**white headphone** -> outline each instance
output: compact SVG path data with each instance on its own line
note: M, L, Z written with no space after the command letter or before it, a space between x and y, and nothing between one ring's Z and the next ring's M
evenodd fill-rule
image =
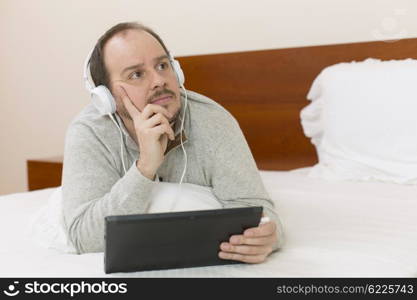
M120 132L121 142L121 159L125 175L127 172L123 157L123 134L120 127L114 119L112 114L116 113L116 103L114 98L109 89L103 85L95 86L93 80L90 80L89 76L91 76L90 67L90 62L92 54L95 48L93 48L88 55L85 61L84 68L83 77L87 91L90 92L93 105L97 108L101 115L108 115L116 126L117 126ZM187 167L187 155L183 143L182 129L183 130L188 97L184 86L185 78L182 70L178 61L168 52L168 57L171 65L176 75L179 86L183 89L185 96L184 110L181 122L180 136L182 149L184 154L185 164L184 169L179 184L179 191L177 197L181 191L181 186Z

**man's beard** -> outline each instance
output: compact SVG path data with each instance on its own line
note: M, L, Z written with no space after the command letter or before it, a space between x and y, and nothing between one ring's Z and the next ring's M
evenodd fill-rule
M126 119L130 121L134 121L133 120L131 116L125 107L125 106L122 102L117 112L121 117Z

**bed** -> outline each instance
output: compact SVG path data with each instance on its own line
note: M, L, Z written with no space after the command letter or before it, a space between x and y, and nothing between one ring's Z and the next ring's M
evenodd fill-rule
M265 263L254 265L244 264L144 272L104 274L103 253L77 255L65 254L39 246L30 237L28 229L32 215L47 204L48 198L57 187L51 187L29 192L0 196L0 233L3 239L0 249L0 276L5 277L227 277L417 277L417 186L376 182L328 181L307 176L312 167L318 160L313 146L304 134L300 122L300 110L307 105L306 96L313 80L324 67L343 61L362 60L368 57L387 59L417 58L417 39L405 39L394 43L376 42L345 44L182 57L178 58L187 76L187 88L209 96L225 106L238 120L252 151L266 187L277 208L285 230L286 242L282 250L271 255Z
M417 271L417 219L415 215L417 204L415 200L416 188L392 184L339 182L331 183L306 177L307 167L290 171L261 171L262 178L273 200L277 199L276 204L284 225L286 236L286 244L282 250L271 255L265 263L257 265L248 265L244 264L142 272L105 274L103 264L103 253L77 255L63 254L55 250L43 248L34 242L27 234L31 218L34 212L46 204L48 197L55 188L43 189L31 192L14 194L0 197L0 208L2 212L13 212L4 215L0 220L2 243L0 259L0 276L5 277L193 277L417 277Z

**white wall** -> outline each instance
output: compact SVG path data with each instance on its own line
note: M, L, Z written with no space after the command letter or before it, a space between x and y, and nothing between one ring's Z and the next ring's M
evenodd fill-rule
M374 40L382 38L417 37L417 2L413 0L263 0L248 1L236 0L214 0L206 1L188 0L168 1L122 0L115 1L95 0L0 0L0 99L1 103L0 124L0 194L25 191L27 187L26 176L26 159L62 155L63 151L65 131L71 119L90 100L82 84L82 65L86 55L100 35L111 26L122 21L140 21L156 30L176 56L225 52Z

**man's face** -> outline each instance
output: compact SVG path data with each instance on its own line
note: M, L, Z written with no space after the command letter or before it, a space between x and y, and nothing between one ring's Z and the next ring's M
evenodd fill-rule
M178 82L174 71L171 66L167 55L160 43L150 34L144 31L134 30L128 30L115 35L104 45L104 60L110 79L110 89L115 97L116 101L117 112L124 118L131 120L130 116L119 97L118 86L122 86L131 100L138 110L142 112L145 106L150 103L161 105L174 115L178 113L181 105L180 100L180 91ZM156 101L163 98L162 101Z

